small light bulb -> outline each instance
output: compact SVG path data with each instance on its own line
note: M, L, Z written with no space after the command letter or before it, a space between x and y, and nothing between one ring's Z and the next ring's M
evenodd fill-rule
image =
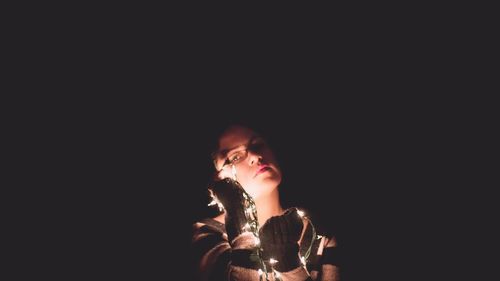
M276 259L272 258L270 258L269 263L272 265L276 264L278 261Z
M305 215L303 211L299 210L297 210L297 212L301 218L302 217Z
M300 259L303 265L306 265L306 261L304 256L301 256Z

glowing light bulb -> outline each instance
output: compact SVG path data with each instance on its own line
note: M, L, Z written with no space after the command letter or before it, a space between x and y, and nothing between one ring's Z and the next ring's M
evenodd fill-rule
M303 265L306 265L306 261L304 256L301 256L300 259Z
M269 262L272 266L278 262L276 259L272 258L270 258Z
M297 212L301 218L302 217L306 214L302 211L300 210L297 210Z

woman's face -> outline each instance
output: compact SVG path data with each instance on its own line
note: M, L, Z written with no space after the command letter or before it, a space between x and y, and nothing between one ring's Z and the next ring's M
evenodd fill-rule
M236 179L251 196L256 199L260 196L267 194L277 188L281 181L281 171L277 163L273 153L265 141L252 130L245 127L237 126L233 126L226 130L219 139L218 146L219 148L215 156L214 162L215 166L218 171L218 177L222 179L228 177L233 178L233 172L236 176Z

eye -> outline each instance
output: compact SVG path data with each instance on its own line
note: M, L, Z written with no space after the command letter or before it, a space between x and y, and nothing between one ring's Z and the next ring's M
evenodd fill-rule
M243 159L245 155L245 151L238 151L232 154L227 158L226 162L233 164L237 163Z

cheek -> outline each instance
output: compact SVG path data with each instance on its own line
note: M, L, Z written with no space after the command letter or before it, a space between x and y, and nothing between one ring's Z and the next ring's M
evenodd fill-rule
M246 189L248 193L252 188L253 183L254 185L252 178L252 174L250 169L242 168L241 169L237 169L236 173L236 177L237 181Z
M240 169L237 170L237 177L240 177L249 180L252 178L253 178L254 172L255 169L253 169L250 167L245 166Z

